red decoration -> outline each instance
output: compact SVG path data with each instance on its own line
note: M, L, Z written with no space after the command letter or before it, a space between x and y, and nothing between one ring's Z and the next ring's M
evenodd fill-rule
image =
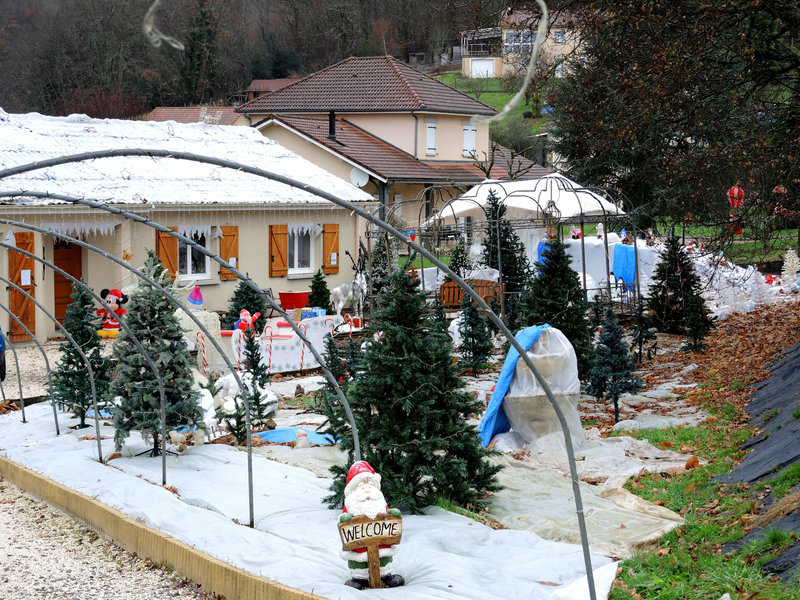
M728 198L730 205L734 208L740 208L743 201L744 196L744 192L742 188L737 184L730 188L728 192Z
M785 187L781 185L779 185L774 187L773 192L773 193L778 194L783 194L787 193L787 191Z

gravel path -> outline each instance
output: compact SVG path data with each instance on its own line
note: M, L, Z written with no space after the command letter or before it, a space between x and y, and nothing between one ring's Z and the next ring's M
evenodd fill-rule
M0 554L5 565L0 575L0 600L162 600L178 597L211 600L221 597L200 592L196 584L184 580L167 570L127 553L115 544L98 537L96 533L57 510L29 495L8 481L0 478Z

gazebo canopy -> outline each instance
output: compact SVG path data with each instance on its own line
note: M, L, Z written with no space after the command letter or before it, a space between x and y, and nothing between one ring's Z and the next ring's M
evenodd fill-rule
M429 225L441 220L447 221L456 218L471 216L479 219L483 217L489 194L493 190L509 210L507 217L512 218L543 218L548 214L560 220L573 220L581 217L624 216L624 212L613 203L596 193L557 173L553 173L535 180L508 181L502 180L487 180L475 186L459 197L438 208L438 213L428 218L425 224Z

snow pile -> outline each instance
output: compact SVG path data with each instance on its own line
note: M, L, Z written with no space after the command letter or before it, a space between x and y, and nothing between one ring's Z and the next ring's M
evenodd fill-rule
M247 454L231 447L217 444L190 448L181 455L167 458L167 486L174 486L177 494L161 487L161 460L134 455L147 448L135 432L124 447L122 457L105 466L96 460L96 440L79 440L80 433L66 427L75 421L61 413L62 436L55 436L50 406L39 403L28 408L28 424L21 424L19 412L0 416L0 452L12 460L91 497L222 560L284 584L330 598L349 600L394 597L406 600L461 599L577 600L588 597L581 547L571 544L547 541L526 530L494 530L465 517L431 507L424 515L404 515L403 541L395 561L395 570L406 578L406 585L398 590L356 590L343 585L349 574L345 563L338 555L341 545L336 527L339 511L326 508L321 499L328 494L331 481L304 469L253 456L255 530L235 523L248 523ZM607 598L617 567L608 557L592 556L598 598ZM101 441L106 456L114 450L112 438ZM113 433L106 426L103 438Z

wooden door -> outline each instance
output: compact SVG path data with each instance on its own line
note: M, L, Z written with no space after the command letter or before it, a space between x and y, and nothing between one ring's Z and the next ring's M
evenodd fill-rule
M9 279L20 287L31 296L35 297L34 275L34 259L24 255L10 248L8 252L9 266ZM31 332L35 333L35 306L31 300L13 287L9 287L9 308L25 325ZM34 232L16 232L15 237L15 243L17 248L34 253ZM8 339L12 342L23 341L29 341L30 337L14 318L10 318Z
M55 241L54 246L54 264L77 279L82 277L82 247L68 242ZM63 324L67 308L71 302L72 282L59 273L54 272L54 313L59 322Z

